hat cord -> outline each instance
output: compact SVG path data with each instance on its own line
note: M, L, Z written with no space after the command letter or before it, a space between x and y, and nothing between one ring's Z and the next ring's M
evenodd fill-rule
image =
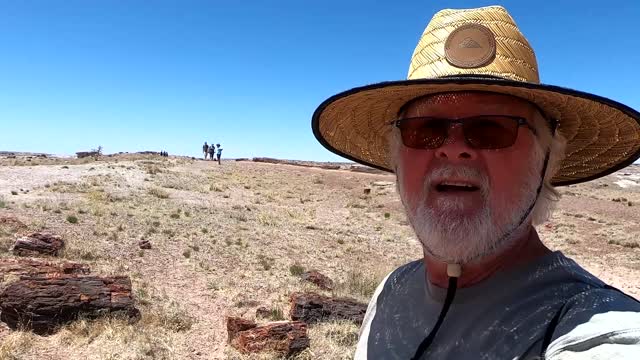
M419 360L433 341L454 299L457 287L457 281L461 272L458 268L458 273L454 274L450 271L450 266L455 264L448 264L448 268L449 282L445 302L436 323L431 331L420 344L411 360ZM541 180L536 192L536 196L534 200L522 217L517 226L502 237L503 239L511 235L515 230L521 226L534 208L543 186L549 160L550 156L550 150L547 150L545 157L541 174ZM555 136L555 126L553 126L552 132Z

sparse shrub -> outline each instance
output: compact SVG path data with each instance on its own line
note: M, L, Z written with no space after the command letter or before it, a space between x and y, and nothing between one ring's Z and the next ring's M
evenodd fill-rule
M74 224L78 223L78 219L77 217L73 215L70 215L66 217L66 220L70 223Z
M384 217L385 219L389 219L391 215L389 212L385 212L384 215Z
M18 191L12 190L11 193L13 195L18 195Z
M53 210L54 213L59 214L62 212L61 209L57 209Z
M366 275L360 272L356 271L350 271L347 275L346 281L341 285L349 294L358 295L366 298L370 298L373 294L379 283L377 279L372 276Z
M172 219L176 219L180 218L180 214L178 213L174 213L170 214L170 216Z
M79 209L78 212L80 214L86 214L87 212L87 211L83 209Z
M201 232L204 234L207 234L208 233L208 229L206 228L201 228Z
M265 257L264 255L259 255L259 262L263 269L267 271L271 269L274 263L274 259L269 257Z
M0 196L0 209L5 208L6 208L6 203L4 197Z
M286 319L282 310L280 307L276 307L269 310L269 318L274 321L279 321L286 320Z
M153 221L152 224L155 228L156 227L160 226L161 223L158 221Z
M337 242L339 244L344 244L345 243L343 239L338 239Z
M189 245L190 248L197 252L200 250L199 246L194 244L195 245Z
M289 269L292 276L299 276L303 273L305 272L305 268L302 266L296 263L292 264Z
M191 215L192 214L188 211L185 211L184 213L185 217L190 217Z
M120 232L124 231L124 227L121 223L117 228L118 231Z
M191 256L191 249L187 249L185 250L184 250L182 255L186 258L190 258Z

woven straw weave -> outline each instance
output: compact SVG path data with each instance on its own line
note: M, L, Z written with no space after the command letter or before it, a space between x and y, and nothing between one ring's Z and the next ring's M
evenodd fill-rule
M410 100L425 95L442 92L475 90L502 93L520 97L535 103L548 115L559 121L559 130L567 139L566 157L552 181L555 185L565 185L590 180L620 168L640 157L640 114L623 105L607 99L569 89L540 84L535 55L529 44L505 9L500 6L466 10L444 10L436 14L423 33L413 54L408 73L408 80L376 84L350 90L326 100L315 112L312 125L316 136L326 147L340 155L365 164L390 171L388 134L391 129L389 122L397 118L398 110ZM447 61L444 48L448 35L458 27L470 23L483 25L495 35L495 59L484 66L473 68L458 68ZM462 75L496 76L505 80L489 80L481 78L454 78Z

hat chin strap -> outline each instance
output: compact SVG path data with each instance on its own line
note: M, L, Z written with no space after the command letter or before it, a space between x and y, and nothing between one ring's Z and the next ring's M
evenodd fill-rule
M443 307L433 328L430 332L419 345L414 355L411 359L414 360L419 360L433 341L438 331L441 326L448 311L454 299L457 287L457 281L462 272L462 268L461 264L449 263L447 265L447 274L449 279L446 297ZM526 220L534 208L543 187L550 155L550 150L547 150L544 161L539 185L536 192L534 199L527 210L520 219L519 223L515 226L500 239L500 243L512 235Z

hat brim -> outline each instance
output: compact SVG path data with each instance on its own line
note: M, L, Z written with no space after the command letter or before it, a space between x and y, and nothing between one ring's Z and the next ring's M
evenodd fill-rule
M562 87L492 78L466 76L384 82L355 88L335 95L324 101L315 111L312 118L312 129L317 140L330 151L345 158L380 170L392 172L388 156L389 152L388 135L391 130L390 121L396 119L399 109L410 100L429 94L457 91L483 91L501 93L519 97L534 103L547 115L557 120L559 124L558 130L567 140L566 155L551 183L556 186L570 185L592 180L610 174L631 164L640 157L640 113L625 105L600 96Z

